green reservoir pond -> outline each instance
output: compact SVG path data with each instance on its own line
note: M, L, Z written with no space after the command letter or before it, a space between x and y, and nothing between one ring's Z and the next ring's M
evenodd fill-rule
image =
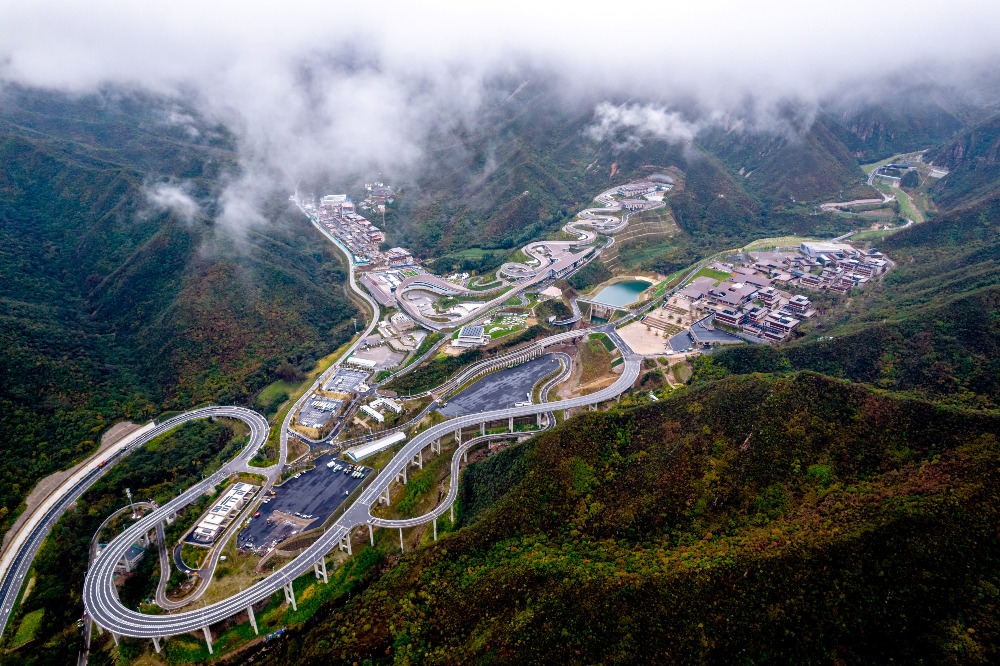
M608 305L615 306L626 306L636 301L641 293L650 287L654 283L642 280L629 280L615 283L604 288L593 297L594 301Z

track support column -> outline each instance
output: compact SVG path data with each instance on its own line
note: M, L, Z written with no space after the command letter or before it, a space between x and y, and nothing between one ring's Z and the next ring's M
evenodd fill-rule
M322 578L324 584L328 583L327 568L326 570L325 556L314 563L314 573L317 579Z
M297 606L294 593L291 581L283 587L286 602L292 605L293 611L297 611Z
M258 625L257 624L252 604L247 607L248 617L252 627L254 629L255 635L259 635Z
M205 625L203 629L204 634L208 650L210 654L213 654L212 635L209 626Z

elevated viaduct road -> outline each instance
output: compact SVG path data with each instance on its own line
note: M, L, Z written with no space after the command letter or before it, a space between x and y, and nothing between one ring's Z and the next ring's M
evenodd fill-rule
M370 514L370 507L389 487L397 477L405 478L405 470L422 456L422 451L445 435L479 423L504 420L604 402L614 398L632 386L639 375L641 358L628 353L621 375L613 385L592 394L557 402L548 402L458 417L429 428L407 442L356 501L321 537L282 569L230 598L205 607L176 614L159 616L145 615L124 607L118 599L113 581L115 564L138 537L154 529L157 522L191 501L203 490L203 484L199 484L168 504L142 518L111 543L88 573L83 592L84 603L90 616L98 625L117 635L152 638L158 649L160 638L195 631L204 631L206 640L211 641L210 625L247 610L255 627L250 606L283 589L287 599L294 605L294 593L290 582L312 569L325 577L325 555L344 540L354 528L376 520ZM431 521L449 508L458 489L449 492L450 499L412 524Z
M102 467L89 471L70 486L60 489L62 493L31 531L26 541L17 551L12 565L0 584L0 620L5 626L35 555L51 529L62 514L99 479L124 456L135 449L189 420L212 417L225 417L241 420L251 428L250 441L240 454L207 479L186 494L192 502L199 494L233 473L241 471L253 471L259 473L264 470L250 468L248 464L266 439L269 427L264 417L254 411L238 407L207 407L176 416L148 429L122 449L109 456ZM128 545L138 540L138 535Z

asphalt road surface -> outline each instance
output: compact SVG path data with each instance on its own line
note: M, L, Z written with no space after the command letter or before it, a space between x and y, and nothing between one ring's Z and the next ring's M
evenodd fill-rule
M323 456L316 461L317 467L274 488L275 493L270 502L259 506L260 516L252 520L249 526L239 533L238 542L240 546L249 543L259 546L270 544L274 540L288 537L296 530L301 531L319 526L325 519L337 509L354 489L362 482L364 478L354 478L342 470L337 472L326 466L333 456ZM273 514L277 510L294 517L296 513L313 516L306 524L301 518L292 524ZM267 518L272 518L272 524L267 524ZM367 467L366 475L373 472Z
M448 401L447 405L439 410L441 414L450 417L489 411L511 407L516 403L525 401L535 384L543 378L557 371L560 367L557 358L550 353L517 366L486 375Z

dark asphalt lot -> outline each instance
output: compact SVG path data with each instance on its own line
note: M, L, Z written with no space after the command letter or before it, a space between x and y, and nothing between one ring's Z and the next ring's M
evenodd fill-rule
M717 328L712 330L707 329L704 325L699 322L694 324L690 327L697 337L700 342L742 342L743 340L739 337Z
M446 407L439 409L441 414L450 417L512 407L515 403L524 401L536 383L544 377L558 370L560 362L550 353L531 361L487 375L479 379L466 389L449 400Z
M670 348L675 352L682 352L688 347L692 346L693 342L687 330L685 330L673 336L669 340Z
M259 517L252 520L249 526L240 532L237 543L240 547L249 542L257 546L269 545L273 540L290 536L292 531L310 529L319 525L340 506L347 497L364 479L354 478L342 470L335 472L326 466L333 456L326 455L316 460L316 468L304 473L297 479L290 479L281 486L274 488L275 494L269 503L261 505ZM315 516L303 527L288 524L283 520L274 520L270 526L266 521L277 509L292 516L296 513ZM366 475L372 473L371 468L366 468Z

